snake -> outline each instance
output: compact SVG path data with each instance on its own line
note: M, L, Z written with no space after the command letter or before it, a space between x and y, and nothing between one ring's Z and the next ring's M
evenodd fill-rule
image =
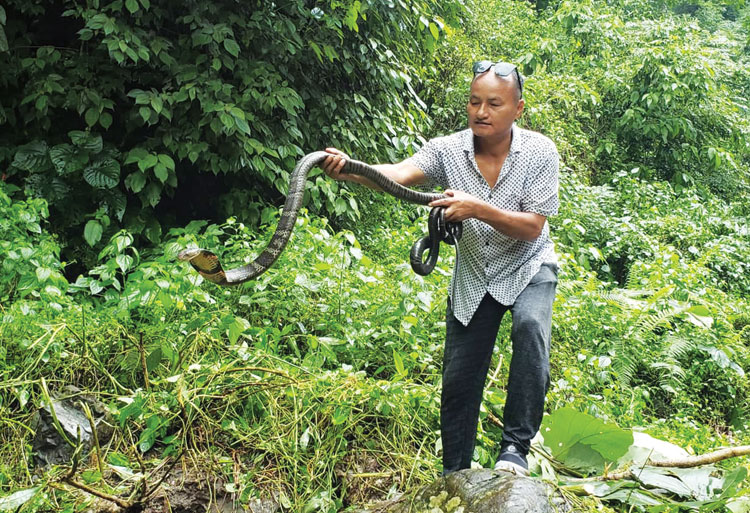
M320 164L331 154L324 151L316 151L305 155L299 160L290 177L289 187L282 214L273 235L264 250L249 264L232 269L224 269L217 255L208 250L194 247L185 249L178 254L179 260L188 262L205 279L221 286L236 285L256 278L268 270L273 265L285 248L291 236L303 199L307 176L311 169ZM412 249L410 258L414 271L425 276L434 268L438 253L436 245L442 240L456 240L457 235L460 239L461 223L456 223L446 232L445 226L454 224L445 222L442 214L430 213L430 221L432 234L416 242ZM417 191L401 185L366 163L348 158L340 172L361 176L375 183L385 192L403 201L415 204L426 205L435 200L447 197L443 194ZM428 262L423 262L422 253L429 248ZM444 210L444 207L435 207L432 212Z

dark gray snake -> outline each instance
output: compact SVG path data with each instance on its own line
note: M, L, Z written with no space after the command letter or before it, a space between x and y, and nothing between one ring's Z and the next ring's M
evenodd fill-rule
M290 239L303 198L307 175L312 168L321 163L330 153L318 151L306 155L300 160L292 173L287 197L279 223L268 245L252 263L234 269L224 270L217 256L210 251L198 248L189 248L179 253L178 258L183 261L189 261L193 268L206 279L219 285L230 285L239 284L255 278L270 268L284 249ZM431 213L431 235L415 243L410 259L415 272L424 275L431 271L437 260L437 247L441 241L435 237L442 237L447 241L460 239L460 223L447 223L448 227L446 233L446 224L442 218L442 207L436 207L433 211L441 211L437 214ZM371 166L357 160L347 160L341 172L363 176L376 184L385 192L399 199L412 203L425 205L437 199L444 198L444 194L419 192L405 187L390 179ZM429 255L426 263L422 262L422 253L429 248Z

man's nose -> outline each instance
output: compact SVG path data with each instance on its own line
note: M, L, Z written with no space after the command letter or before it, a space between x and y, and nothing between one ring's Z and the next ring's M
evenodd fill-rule
M483 104L480 104L477 110L477 117L485 117L486 113L487 115L487 110L485 104L481 103Z

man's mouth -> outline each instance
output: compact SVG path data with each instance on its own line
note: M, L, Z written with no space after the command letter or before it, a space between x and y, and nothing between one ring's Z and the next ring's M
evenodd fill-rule
M479 121L475 121L475 124L484 125L489 126L490 124L491 123Z

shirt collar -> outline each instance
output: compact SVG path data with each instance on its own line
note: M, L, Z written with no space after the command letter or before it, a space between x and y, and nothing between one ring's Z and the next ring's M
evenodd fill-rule
M521 151L520 130L514 122L511 128L511 144L509 150L509 155ZM463 150L468 153L472 157L474 157L474 139L472 129L466 129L463 144Z

